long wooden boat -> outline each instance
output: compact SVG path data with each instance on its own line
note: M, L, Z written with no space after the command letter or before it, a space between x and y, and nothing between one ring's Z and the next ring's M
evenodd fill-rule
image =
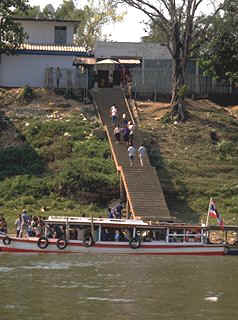
M0 251L4 252L35 253L89 253L126 254L161 255L225 255L225 246L221 243L211 243L211 241L208 229L199 225L191 225L180 223L158 223L144 222L143 220L121 219L94 218L80 217L66 217L50 216L44 223L44 235L40 237L28 237L20 238L4 234L0 234Z

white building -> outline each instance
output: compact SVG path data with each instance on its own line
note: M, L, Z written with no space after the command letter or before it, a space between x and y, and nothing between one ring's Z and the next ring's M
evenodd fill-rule
M19 49L14 52L14 55L0 54L0 87L22 87L26 85L33 87L44 87L45 83L45 72L47 68L51 68L70 69L74 70L73 61L75 57L83 57L91 56L84 49L73 45L73 36L75 27L79 24L79 21L69 20L46 19L24 18L15 18L14 20L22 24L25 31L28 35L27 43L23 44Z
M104 57L111 58L139 58L147 60L168 60L172 58L166 46L164 46L158 43L138 42L116 42L96 41L94 53L96 59Z

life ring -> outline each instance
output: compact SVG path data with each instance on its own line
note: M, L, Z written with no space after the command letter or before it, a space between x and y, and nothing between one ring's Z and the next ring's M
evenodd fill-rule
M10 239L7 235L6 237L4 237L2 241L3 241L4 245L10 245L11 241L11 237Z
M40 249L44 249L47 248L49 243L47 238L45 237L40 237L37 242L37 244Z
M56 243L57 247L61 250L65 249L67 246L67 240L62 238L60 239L58 239Z
M139 237L133 237L129 242L130 247L133 249L138 249L141 245L141 238Z
M94 241L92 236L91 233L86 235L85 236L83 241L83 245L86 247L90 247L94 245Z

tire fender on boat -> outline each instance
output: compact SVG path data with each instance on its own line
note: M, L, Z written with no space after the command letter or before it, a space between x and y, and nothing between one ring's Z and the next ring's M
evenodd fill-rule
M130 247L133 249L138 249L141 245L141 238L139 237L133 237L129 242Z
M5 246L6 245L10 245L11 241L11 238L10 238L7 236L2 239L2 240Z
M85 247L90 247L94 245L94 241L91 233L89 234L84 237L83 244Z
M58 239L56 242L57 248L58 246L58 249L62 250L66 248L67 246L67 240L65 239Z
M49 243L47 238L45 237L40 237L37 242L37 244L40 249L44 249L47 248Z

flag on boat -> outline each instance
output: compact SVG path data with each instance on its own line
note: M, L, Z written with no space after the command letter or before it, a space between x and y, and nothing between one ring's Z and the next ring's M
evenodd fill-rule
M221 214L217 211L215 203L213 199L210 199L209 208L208 212L210 217L216 218L218 223L220 226L224 226L223 218L222 218Z

